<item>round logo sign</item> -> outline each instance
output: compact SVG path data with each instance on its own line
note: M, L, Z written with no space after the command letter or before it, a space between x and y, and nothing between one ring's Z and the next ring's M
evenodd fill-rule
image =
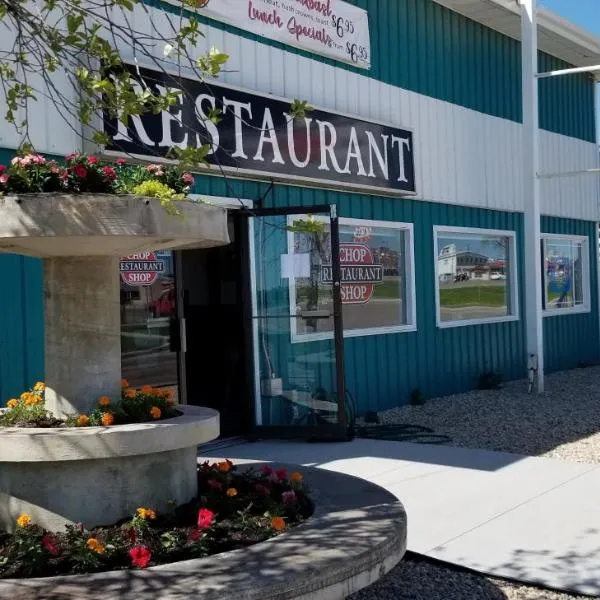
M376 264L371 248L364 244L354 243L340 243L339 257L341 276L341 296L343 304L365 304L369 302L373 294L374 284L383 282L383 268L382 264ZM331 265L323 265L321 271L321 280L325 283L331 283L333 276Z
M133 254L123 257L120 262L120 272L122 280L127 284L131 286L149 286L157 280L160 274L164 272L165 268L165 261L157 259L156 254L148 251Z

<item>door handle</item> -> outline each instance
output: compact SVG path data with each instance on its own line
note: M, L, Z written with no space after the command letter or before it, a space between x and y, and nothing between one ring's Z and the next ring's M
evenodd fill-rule
M180 327L180 353L187 353L187 329L185 316L179 319Z

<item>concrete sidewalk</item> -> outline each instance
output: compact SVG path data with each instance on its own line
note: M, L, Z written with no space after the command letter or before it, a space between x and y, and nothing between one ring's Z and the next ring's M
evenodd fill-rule
M600 465L574 463L480 450L373 440L356 440L350 443L313 444L271 441L239 445L221 450L230 458L245 461L273 461L307 465L357 476L384 487L402 501L408 514L408 546L409 550L488 574L585 594L600 595Z

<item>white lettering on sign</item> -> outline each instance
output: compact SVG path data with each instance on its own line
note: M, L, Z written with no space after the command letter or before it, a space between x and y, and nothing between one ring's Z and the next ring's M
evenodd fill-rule
M139 252L123 257L120 262L120 272L122 280L127 284L131 286L149 286L157 280L160 274L165 271L165 261L158 260L154 252Z
M271 39L366 69L371 67L371 54L368 13L362 9L342 0L207 0L202 7L197 9L200 14ZM178 0L166 0L175 5Z

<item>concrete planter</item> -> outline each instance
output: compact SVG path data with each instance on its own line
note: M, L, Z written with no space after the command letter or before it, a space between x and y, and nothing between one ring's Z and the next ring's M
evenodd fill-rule
M183 416L157 422L106 427L68 428L0 428L0 529L14 530L16 518L22 513L30 514L34 522L52 530L62 530L66 522L74 523L81 522L88 526L109 525L134 513L138 506L150 506L165 513L173 502L178 505L188 502L197 494L196 464L197 446L219 436L219 414L209 408L180 406Z
M176 204L179 214L173 215L166 212L157 199L134 196L123 196L99 194L78 195L56 194L26 194L17 196L0 196L0 251L39 257L88 256L123 256L143 250L155 250L181 248L213 247L229 243L226 213L224 209L191 201L183 201Z
M133 196L41 194L0 197L0 250L44 258L46 407L57 417L89 413L103 394L115 401L121 396L120 305L118 267L119 257L144 250L219 246L229 243L226 210L190 201L177 202L178 215L168 214L158 200ZM49 429L0 429L0 528L12 529L17 513L26 512L47 529L62 528L65 521L82 521L88 526L109 524L130 514L140 504L164 510L168 502L184 503L191 499L197 491L195 454L196 446L219 436L218 413L204 409L185 408L185 416L162 422L106 428Z
M276 538L244 549L203 558L149 568L39 579L13 580L0 580L0 597L16 600L107 600L289 600L341 600L380 578L398 563L406 552L407 532L407 518L402 504L387 491L373 484L357 478L329 471L301 467L311 488L316 505L315 514L306 523ZM298 466L285 465L295 470Z

